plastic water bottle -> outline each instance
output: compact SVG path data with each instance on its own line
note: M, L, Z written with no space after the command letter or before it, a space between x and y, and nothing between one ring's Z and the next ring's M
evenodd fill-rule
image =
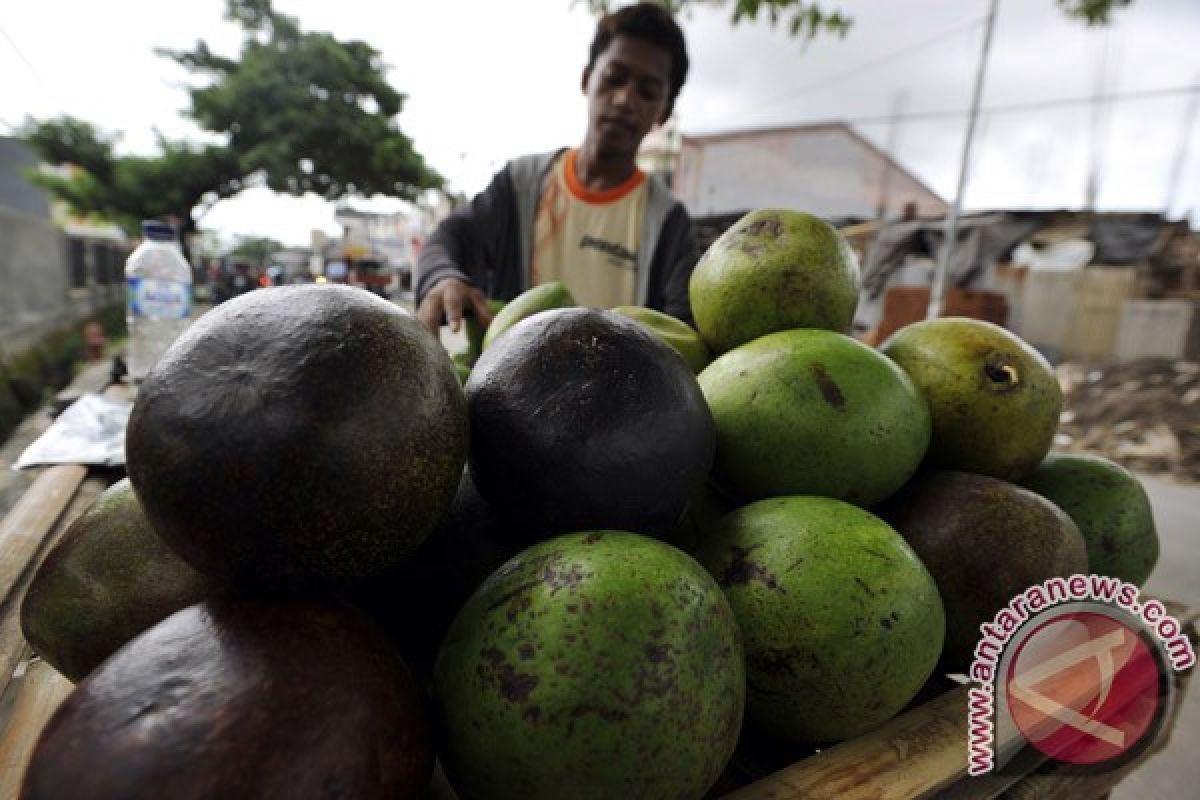
M127 303L126 321L128 333L127 366L131 380L140 382L162 354L188 325L192 294L192 269L183 256L172 227L159 221L144 221L142 225L143 240L126 261Z

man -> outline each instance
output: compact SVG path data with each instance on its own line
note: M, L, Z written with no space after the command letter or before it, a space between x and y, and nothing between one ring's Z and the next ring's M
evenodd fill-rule
M667 120L687 74L688 60L682 32L670 14L654 3L626 7L599 20L581 86L587 98L588 118L584 140L578 148L522 157L508 163L481 194L442 222L421 251L418 263L417 316L435 335L443 319L456 331L466 310L489 322L488 297L508 300L540 282L563 281L581 305L604 308L637 303L691 321L687 284L697 258L695 229L685 209L656 178L643 174L636 164L637 149L651 129Z

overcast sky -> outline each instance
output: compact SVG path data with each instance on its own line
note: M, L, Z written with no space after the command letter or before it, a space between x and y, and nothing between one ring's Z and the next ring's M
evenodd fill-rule
M727 10L698 9L682 19L694 67L676 109L683 134L845 119L882 147L892 137L895 158L948 200L953 196L966 117L919 115L967 109L982 38L987 0L908 0L890 3L825 0L823 6L848 10L856 22L846 39L825 36L807 45L763 24L730 27ZM276 8L299 19L304 28L367 41L384 53L392 85L409 96L399 124L454 189L473 194L508 157L580 141L586 116L579 82L594 24L585 3L568 0L456 0L444 3L427 0L276 0ZM222 0L164 4L147 0L13 2L0 11L0 133L30 117L70 113L123 136L120 147L127 152L153 152L155 127L172 137L200 138L201 132L180 113L187 105L184 70L153 53L154 47L189 48L202 37L219 52L236 55L240 31L222 19ZM1100 209L1162 210L1171 187L1172 167L1183 136L1192 142L1170 212L1200 221L1200 120L1183 130L1191 95L1179 92L1113 102L1096 115L1093 104L1054 105L983 116L965 200L968 209L1081 207L1091 159L1101 164ZM1135 0L1108 29L1089 29L1058 11L1053 0L1001 0L983 103L992 109L1107 93L1142 93L1200 85L1200 0ZM295 244L306 243L313 227L336 233L331 206L315 198L288 198L253 189L215 207L200 224L225 234L264 234ZM898 106L915 117L890 128L887 117Z

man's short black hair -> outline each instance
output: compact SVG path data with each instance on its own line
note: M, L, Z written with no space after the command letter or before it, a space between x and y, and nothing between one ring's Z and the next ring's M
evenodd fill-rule
M689 65L683 33L671 13L658 3L642 2L603 16L599 21L590 49L588 69L593 67L597 59L609 46L615 37L620 34L639 39L664 49L671 55L672 63L670 78L669 96L672 101L677 97L685 81Z

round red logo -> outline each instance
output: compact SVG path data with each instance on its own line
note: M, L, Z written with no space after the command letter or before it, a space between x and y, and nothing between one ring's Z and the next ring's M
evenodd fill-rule
M1094 765L1123 756L1151 736L1163 702L1161 665L1152 649L1134 628L1107 614L1079 611L1058 615L1040 625L1023 640L1009 664L1006 680L1009 711L1019 730L1030 743L1051 758L1071 764Z

